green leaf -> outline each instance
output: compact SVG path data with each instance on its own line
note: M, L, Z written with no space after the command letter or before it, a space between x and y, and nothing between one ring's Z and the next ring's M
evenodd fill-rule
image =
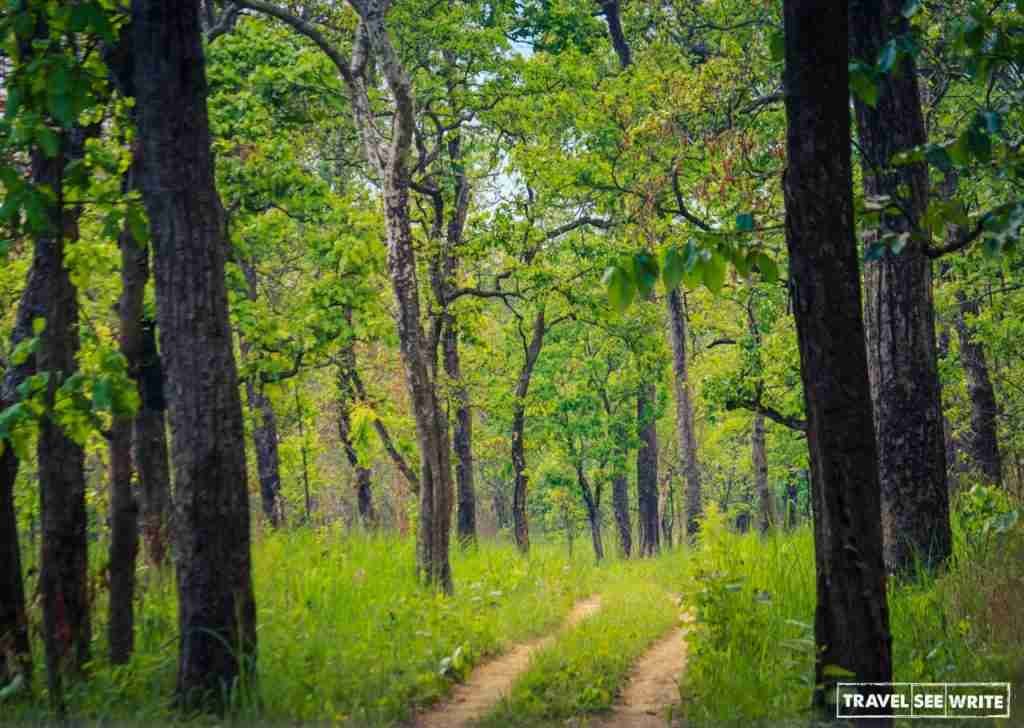
M966 131L966 141L967 147L971 154L982 163L987 163L991 161L992 157L992 143L989 135L976 126L973 126Z
M943 147L936 145L929 147L925 153L925 160L940 171L946 172L952 169L952 160L948 151Z
M881 50L878 57L877 66L879 71L883 74L889 74L895 66L898 59L898 49L894 38L888 42Z
M647 252L637 252L633 257L633 277L639 293L641 297L646 298L651 294L659 276L659 271L657 262L654 256Z
M56 157L59 151L60 140L57 134L47 126L43 124L39 124L36 128L35 133L35 138L45 155L50 158Z
M739 232L750 232L754 230L755 224L754 215L751 213L743 213L736 216L736 227Z
M864 64L858 63L852 63L850 66L850 77L849 82L854 96L872 108L876 106L879 94L878 85L871 72Z
M604 274L603 281L606 287L610 304L614 310L621 313L629 307L636 293L636 287L632 279L624 268L618 265L613 265L608 268Z
M35 317L32 322L32 330L34 335L37 336L41 335L45 331L46 327L46 319L43 317Z
M706 287L714 293L718 293L724 284L726 271L726 263L725 258L720 254L714 252L706 262L703 268L703 281Z
M105 411L112 409L114 397L113 384L109 376L98 377L93 386L92 399L94 409Z
M779 270L777 265L773 259L764 252L757 252L754 257L755 263L762 278L766 283L775 283L779 278Z
M670 291L674 290L678 287L682 280L686 270L686 264L685 259L679 250L673 246L665 250L662 260L662 277L666 290Z
M769 45L772 62L780 62L784 60L785 56L785 37L783 31L780 30L773 32L769 39Z

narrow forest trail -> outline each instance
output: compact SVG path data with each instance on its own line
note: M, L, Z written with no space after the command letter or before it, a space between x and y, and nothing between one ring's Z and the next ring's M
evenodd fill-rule
M601 599L598 594L576 604L558 630L551 634L516 646L504 654L482 664L473 671L466 682L456 685L450 696L415 718L414 725L418 728L457 728L469 725L485 716L510 690L517 677L527 669L531 656L538 651L552 644L559 631L569 630L601 609Z
M679 683L686 665L687 649L686 636L688 623L674 629L651 646L635 665L620 698L614 704L610 713L588 723L595 728L661 728L683 724L682 716L678 715L680 702ZM688 614L683 621L687 623L691 620Z

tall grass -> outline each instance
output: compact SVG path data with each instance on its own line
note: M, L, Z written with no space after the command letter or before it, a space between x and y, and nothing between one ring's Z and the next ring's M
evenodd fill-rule
M729 531L723 515L711 508L702 526L702 541L682 567L687 575L687 598L695 606L699 620L690 636L690 656L681 692L690 724L773 722L807 717L813 686L815 584L812 535L809 525L788 534L773 534L763 538L753 533L742 535ZM1016 695L1024 685L1024 614L1019 606L1024 590L1024 530L1017 526L1000 530L968 522L961 507L953 517L955 553L947 569L936 575L921 572L889 587L890 622L893 636L894 680L907 682L1010 681Z
M258 611L259 665L257 689L237 695L235 717L241 720L330 720L365 725L390 725L408 719L414 706L434 700L477 661L509 644L550 630L560 622L573 602L595 590L600 578L588 553L570 561L559 546L538 544L525 560L509 545L487 543L452 554L456 594L448 597L420 587L414 575L414 542L394 535L355 533L329 528L317 530L303 529L267 535L254 545L254 574ZM87 679L71 689L67 699L71 717L96 720L170 721L176 717L170 708L177 658L176 604L172 574L143 570L137 609L137 646L130 665L117 667L106 664L103 616L106 608L102 594L95 605L95 660L89 667ZM36 644L35 694L0 704L4 719L39 720L48 718L40 644Z

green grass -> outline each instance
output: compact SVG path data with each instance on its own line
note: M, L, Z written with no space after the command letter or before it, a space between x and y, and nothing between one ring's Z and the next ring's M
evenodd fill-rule
M722 515L711 509L702 528L702 542L685 563L688 601L695 605L699 620L689 637L690 653L682 692L690 725L768 722L807 718L811 698L814 650L813 627L815 585L812 532L807 525L790 534L740 535L727 530ZM1024 594L1024 531L1019 526L997 537L993 533L980 540L971 536L975 528L954 517L955 553L950 567L937 576L922 575L899 584L890 583L890 620L894 643L894 680L909 682L1010 681L1016 696L1024 686L1024 616L1019 607L1020 594ZM1024 709L1015 699L1014 714Z
M574 601L591 593L602 578L586 552L569 562L561 546L538 544L525 561L511 546L486 543L468 551L452 550L455 596L449 597L418 587L413 571L413 540L390 535L347 534L337 528L317 531L300 530L266 536L253 547L259 635L259 708L253 700L241 700L236 715L241 720L349 720L356 724L389 725L409 718L413 705L428 703L448 691L453 680L483 657L500 651L509 644L554 629ZM172 575L142 571L143 587L137 607L137 651L129 665L114 668L105 662L104 601L97 601L94 612L96 643L88 680L70 690L69 715L86 720L173 720L169 704L176 667L176 609ZM4 705L4 718L28 720L47 718L41 645L36 644L36 696Z
M625 681L633 664L646 648L672 628L679 621L680 609L665 587L679 582L678 554L669 554L654 561L620 562L607 571L601 591L602 609L573 629L560 633L552 644L534 655L527 671L518 678L509 694L483 722L483 727L561 725L568 719L607 710Z

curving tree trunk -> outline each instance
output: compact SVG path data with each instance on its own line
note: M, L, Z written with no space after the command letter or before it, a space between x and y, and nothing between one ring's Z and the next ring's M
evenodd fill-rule
M865 197L887 197L901 201L901 211L883 214L882 235L904 235L907 243L900 254L888 252L865 265L866 335L878 447L887 568L901 574L920 562L931 568L943 563L952 552L940 382L938 377L931 262L926 253L927 240L915 232L927 211L929 190L928 170L925 162L892 167L892 155L927 142L914 59L907 57L879 82L879 98L874 106L855 101ZM902 0L850 0L849 46L852 58L874 63L888 42L908 32L909 24L902 14Z
M373 507L372 496L371 471L361 464L352 438L351 423L351 409L360 399L360 389L357 383L355 350L352 336L347 336L341 347L338 378L339 414L338 423L340 439L355 477L358 513L364 525L368 527L376 526L376 515ZM346 308L346 319L351 327L351 308Z
M180 705L225 708L224 700L239 679L255 676L256 616L251 573L250 524L241 404L229 322L224 268L228 247L223 211L215 186L206 103L207 86L197 0L132 0L134 83L140 152L139 184L151 224L160 343L166 369L175 489L175 537L179 607L179 654L176 692Z
M846 682L889 682L893 677L881 521L880 493L863 322L853 208L849 98L848 9L846 1L784 0L785 65L788 165L784 181L791 288L808 417L807 434L811 460L817 594L815 621L816 654L813 704L821 720L831 722L835 717L834 699L839 668L849 672ZM877 725L892 725L883 718Z
M976 338L967 318L977 316L979 311L977 302L966 298L962 290L956 292L958 306L956 311L955 324L959 342L960 360L964 370L971 407L971 432L967 442L971 463L990 485L1002 485L1002 462L997 435L998 408L996 402L983 346Z
M525 425L525 399L528 393L533 370L540 353L546 331L545 312L543 306L535 316L531 337L528 343L524 340L524 361L517 382L515 392L511 446L511 454L514 473L513 501L512 505L514 538L519 550L524 553L529 552L529 534L527 512L527 499L528 477L526 471L525 445L524 441Z
M582 461L577 461L575 467L577 476L577 480L585 506L596 561L601 562L604 558L604 551L601 526L600 505L601 492L599 487L595 490L591 486L586 476Z
M667 295L668 316L673 352L673 362L676 414L676 427L680 456L683 461L683 471L685 476L686 534L690 540L694 539L699 527L699 520L702 514L700 473L693 419L693 412L688 370L686 313L680 291L676 288Z

